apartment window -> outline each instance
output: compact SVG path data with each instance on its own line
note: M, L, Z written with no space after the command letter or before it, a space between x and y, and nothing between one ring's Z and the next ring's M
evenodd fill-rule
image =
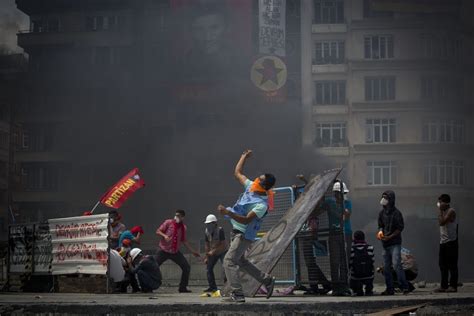
M60 31L60 21L59 17L35 17L37 18L32 18L30 24L30 31L35 33L48 32L55 32Z
M461 101L463 96L463 85L461 80L454 78L443 77L437 76L425 76L421 78L421 97L422 99L437 103L442 102L449 100L457 101Z
M366 143L392 143L396 142L396 119L366 119Z
M318 105L327 105L346 104L346 85L345 81L315 81L315 103Z
M0 131L0 148L4 149L8 149L9 147L9 142L10 138L9 137L9 133L4 131Z
M316 123L316 135L314 143L317 147L342 147L347 146L346 129L346 122L329 122L327 123Z
M433 185L464 185L464 161L440 160L430 160L425 163L424 168L424 184Z
M365 99L368 101L373 101L394 100L395 98L395 77L365 77Z
M123 29L126 22L124 16L90 16L86 18L86 31L99 31L112 30Z
M313 63L318 65L323 64L339 64L344 62L345 54L345 46L344 41L316 41L315 44L315 55Z
M344 0L314 0L314 7L315 13L314 22L317 24L335 24L344 22Z
M56 168L50 164L36 163L27 163L21 165L22 183L24 189L29 190L52 190L57 189L58 183L58 176Z
M54 125L51 124L47 125L42 124L38 125L35 124L33 125L24 126L22 132L22 140L21 149L24 151L30 151L35 152L48 151L52 149L54 134Z
M393 35L374 35L372 36L364 36L364 57L367 59L389 59L394 57Z
M447 59L461 57L463 49L463 43L462 39L457 38L453 37L449 37L445 35L429 34L421 34L421 41L422 49L424 57L431 58Z
M368 161L367 164L367 173L368 177L367 182L368 185L395 185L397 182L397 166L395 161Z
M464 123L462 120L446 119L428 119L423 122L422 133L422 138L423 142L430 143L464 143Z
M395 16L393 11L384 10L383 8L379 8L375 7L376 3L373 3L377 0L364 0L363 6L364 4L363 12L364 18L386 17L391 17Z

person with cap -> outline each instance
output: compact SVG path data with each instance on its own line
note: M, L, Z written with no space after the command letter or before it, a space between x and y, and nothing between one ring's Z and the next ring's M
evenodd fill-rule
M410 291L402 265L401 251L402 239L402 235L401 234L404 228L404 221L402 213L395 207L395 193L390 190L383 192L380 202L383 208L379 213L378 222L378 228L377 239L381 240L383 248L384 268L384 273L386 288L381 294L384 295L395 295L392 273L391 270L393 268L397 274L398 282L400 288L404 294L408 294Z
M162 238L159 243L159 249L156 256L156 260L159 266L168 260L172 260L181 268L182 272L178 292L181 293L188 293L192 291L187 288L189 281L189 277L191 268L187 260L179 249L182 243L195 257L200 257L200 254L188 243L186 236L187 228L184 223L185 215L185 211L180 209L176 210L174 218L165 220L156 231L157 236L163 237Z
M209 287L203 292L213 292L217 291L217 287L215 279L214 270L213 272L214 267L219 260L222 262L226 252L226 248L225 233L224 229L218 225L216 216L210 213L206 218L204 222L206 226L205 231L205 247L206 255L204 261L206 264L207 276Z
M156 261L152 256L148 255L143 255L142 250L138 248L135 248L130 251L130 254L127 258L128 270L135 278L138 284L140 291L145 293L149 293L157 289L161 286L162 280L161 274L159 266Z
M138 244L140 244L141 237L144 233L143 227L139 226L135 226L130 229L131 230L126 230L120 234L118 246L121 247L123 246L123 241L128 239L131 243L132 248Z
M439 266L441 273L441 283L439 288L435 290L437 293L444 292L457 292L458 282L458 228L456 210L450 206L451 199L448 194L442 194L438 199L437 207L439 211L438 216L438 222L440 230ZM449 284L448 282L448 278L450 275Z
M113 249L117 249L118 247L119 238L122 232L126 231L126 226L121 222L122 218L121 214L117 211L113 210L109 212L109 233L108 237L109 243L109 247Z
M267 173L261 175L251 182L242 172L244 164L251 154L252 150L245 150L236 165L234 171L235 178L243 185L245 190L232 208L227 208L222 205L218 205L218 210L221 214L230 218L233 229L231 236L231 243L228 251L224 258L224 270L231 289L231 293L229 297L224 299L226 301L240 303L245 302L245 298L240 280L239 272L242 270L246 272L255 279L264 284L267 290L267 299L272 296L275 283L275 278L269 274L260 270L244 256L246 251L255 240L262 221L266 214L269 207L269 201L273 196L271 189L274 185L276 181L274 175Z
M351 247L351 252L349 264L350 272L350 286L356 296L364 296L364 291L363 287L365 287L365 295L368 296L373 295L374 267L374 247L366 243L364 231L356 231L354 234L354 241Z
M347 296L351 295L348 283L348 271L347 258L345 248L343 225L343 217L345 209L344 200L344 191L348 191L340 179L336 179L333 185L328 188L322 206L327 212L329 225L329 236L328 240L330 259L332 291L332 295L337 296Z

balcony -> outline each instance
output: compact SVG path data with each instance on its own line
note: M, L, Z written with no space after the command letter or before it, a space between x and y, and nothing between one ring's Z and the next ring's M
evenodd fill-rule
M347 28L347 24L343 23L338 23L340 24L313 24L312 27L312 32L313 34L332 33L343 33L347 32L348 26Z
M349 145L347 139L333 139L321 138L317 137L312 144L317 148L316 150L317 152L326 156L349 156Z

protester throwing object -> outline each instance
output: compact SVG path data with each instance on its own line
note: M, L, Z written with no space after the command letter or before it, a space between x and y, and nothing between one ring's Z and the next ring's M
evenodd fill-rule
M246 161L251 156L252 150L245 150L241 156L235 167L234 174L235 178L244 186L245 190L232 208L227 208L222 205L218 205L218 211L223 215L230 217L231 222L233 229L231 236L231 243L228 251L224 259L224 268L227 279L230 284L231 292L230 297L223 299L229 302L245 302L245 298L240 280L239 273L242 269L255 279L264 284L267 290L267 298L270 298L273 293L275 278L268 274L261 271L245 257L245 253L256 237L262 221L266 214L268 209L268 197L274 193L271 190L275 183L275 177L271 174L262 174L252 182L242 173L243 167Z

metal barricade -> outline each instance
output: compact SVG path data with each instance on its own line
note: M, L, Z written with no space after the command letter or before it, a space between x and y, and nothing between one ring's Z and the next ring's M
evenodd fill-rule
M292 187L280 187L274 189L274 207L273 211L270 211L264 219L260 231L265 232L269 230L278 223L278 222L283 216L294 204L294 193ZM295 271L295 255L294 257L295 246L294 241L285 251L277 264L271 273L277 278L277 283L284 284L294 284L296 280Z

